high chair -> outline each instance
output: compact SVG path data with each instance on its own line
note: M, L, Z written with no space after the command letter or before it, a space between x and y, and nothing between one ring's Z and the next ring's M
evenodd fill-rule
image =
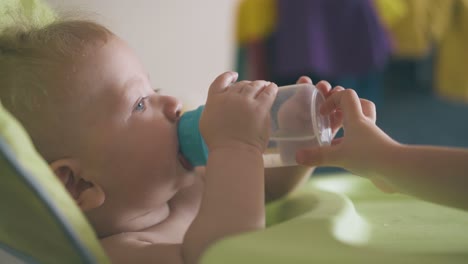
M468 258L468 212L457 210L432 204L401 195L390 195L379 192L368 180L346 174L316 176L304 186L284 199L268 204L266 208L267 228L262 230L225 238L212 245L202 257L200 264L235 263L423 263L465 263ZM35 150L27 134L18 122L4 109L0 107L0 263L110 263L90 225L73 200L42 158Z
M210 247L202 257L200 264L267 263L271 264L290 263L389 263L468 263L468 213L462 211L425 202L403 195L389 195L380 192L366 179L345 173L331 175L315 176L304 186L287 197L266 205L267 228L222 239ZM44 263L48 264L79 263L105 264L110 263L91 226L61 183L55 176L45 161L35 150L28 135L19 122L0 105L0 263ZM37 0L0 0L0 28L10 22L5 14L7 7L21 6L34 20L49 19L53 14Z

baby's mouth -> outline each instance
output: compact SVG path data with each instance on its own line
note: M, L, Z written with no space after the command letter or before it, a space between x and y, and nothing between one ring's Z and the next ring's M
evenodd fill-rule
M193 171L194 169L194 168L190 163L183 155L180 151L178 154L178 159L181 164L185 169L189 171Z

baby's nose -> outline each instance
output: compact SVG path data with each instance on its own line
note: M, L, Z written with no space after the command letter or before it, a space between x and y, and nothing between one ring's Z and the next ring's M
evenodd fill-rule
M175 122L179 119L181 114L182 104L177 98L168 96L164 96L164 113L166 117L170 120Z

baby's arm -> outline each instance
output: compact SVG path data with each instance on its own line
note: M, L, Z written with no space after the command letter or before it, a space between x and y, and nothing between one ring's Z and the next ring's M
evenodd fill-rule
M324 114L331 114L342 120L345 133L343 138L335 139L331 147L326 147L305 149L297 153L297 159L299 163L311 166L323 165L343 167L358 175L369 178L378 187L384 191L389 192L395 191L415 196L433 202L460 208L468 210L468 150L443 147L406 145L396 142L375 125L375 106L370 102L359 98L353 90L336 87L331 93L322 109Z
M314 169L309 167L303 166L290 166L286 167L270 168L265 168L265 201L268 202L281 198L290 193L302 185L308 180Z
M249 231L264 227L264 178L262 154L268 142L268 114L277 91L277 86L263 81L234 83L237 77L235 73L225 73L216 79L210 88L207 103L200 122L200 130L208 146L210 153L206 167L205 184L205 189L199 212L186 234L182 247L182 255L187 263L196 263L203 252L208 246L217 240L228 235Z

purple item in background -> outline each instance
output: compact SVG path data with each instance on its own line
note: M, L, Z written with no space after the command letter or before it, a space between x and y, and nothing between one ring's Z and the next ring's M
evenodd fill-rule
M273 76L294 76L311 72L330 78L339 78L345 76L361 75L373 71L382 69L389 57L391 52L390 38L380 21L371 0L278 0L278 16L277 27L272 45L272 70Z

